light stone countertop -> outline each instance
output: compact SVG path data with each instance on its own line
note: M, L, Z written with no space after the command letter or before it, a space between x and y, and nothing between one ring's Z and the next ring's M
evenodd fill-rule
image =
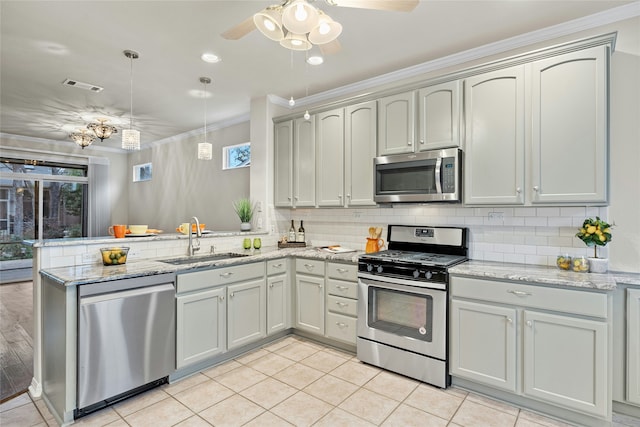
M194 256L191 263L180 265L174 265L156 260L145 260L129 262L123 265L107 266L100 264L53 268L40 270L41 274L65 286L74 286L130 278L167 273L184 273L196 270L210 268L219 268L233 265L244 264L292 256L311 259L325 260L355 264L362 251L349 252L340 254L334 254L315 247L278 249L277 247L264 247L260 250L246 251L248 256L210 261L199 261L198 258L206 258L207 255Z
M500 279L538 284L573 287L607 291L616 289L616 284L626 284L640 286L640 274L608 272L604 274L590 273L581 273L562 270L558 268L544 266L471 260L448 269L451 274L481 278Z

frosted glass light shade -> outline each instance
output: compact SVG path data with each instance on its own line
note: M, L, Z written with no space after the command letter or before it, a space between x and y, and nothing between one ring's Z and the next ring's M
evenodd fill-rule
M122 149L129 150L140 150L140 132L136 130L130 129L124 129L122 135Z
M279 42L284 38L284 32L282 28L281 16L278 10L267 8L255 14L253 18L255 25L261 33L270 39Z
M212 144L210 143L204 142L198 144L198 159L201 160L212 160Z
M304 0L295 0L282 10L282 22L285 28L290 32L298 34L304 34L308 33L317 26L319 17L317 9Z
M280 45L291 50L304 51L308 50L312 48L312 44L307 39L306 35L292 33L288 33L284 39L280 41Z
M342 33L342 25L339 23L333 20L326 14L322 13L320 16L318 25L310 31L308 38L311 43L318 45L328 43L336 39Z

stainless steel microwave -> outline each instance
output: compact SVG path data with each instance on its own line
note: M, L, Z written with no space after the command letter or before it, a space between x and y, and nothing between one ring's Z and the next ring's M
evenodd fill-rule
M374 158L374 201L378 203L421 202L461 202L462 198L462 150L455 148L426 151L417 153L401 154L378 157Z

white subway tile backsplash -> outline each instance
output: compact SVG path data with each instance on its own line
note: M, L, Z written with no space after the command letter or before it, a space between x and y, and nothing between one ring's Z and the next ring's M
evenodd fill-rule
M512 254L504 254L504 262L517 263L525 263L525 255L523 254L519 254L516 253Z
M548 222L546 217L527 217L525 220L525 226L531 227L542 226L547 226Z
M536 216L541 217L556 217L560 216L560 208L554 207L544 207L540 208L536 208Z

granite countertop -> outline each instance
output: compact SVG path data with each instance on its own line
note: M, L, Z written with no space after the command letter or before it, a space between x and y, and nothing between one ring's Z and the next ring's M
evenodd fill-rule
M65 286L74 286L137 277L168 273L174 273L178 274L200 269L211 268L219 268L227 266L257 262L291 256L312 259L325 260L349 263L357 263L358 256L364 252L359 251L336 254L315 247L279 249L275 247L263 247L262 249L253 251L247 256L209 261L199 261L198 258L206 258L207 255L194 256L191 264L174 265L154 259L129 262L123 265L107 266L100 264L53 268L41 270L41 274Z
M614 290L618 284L640 285L640 274L608 272L604 274L590 273L583 273L561 270L557 268L546 266L471 260L448 269L450 274L468 276L480 278L490 278L524 282L538 284L574 287L598 290Z

